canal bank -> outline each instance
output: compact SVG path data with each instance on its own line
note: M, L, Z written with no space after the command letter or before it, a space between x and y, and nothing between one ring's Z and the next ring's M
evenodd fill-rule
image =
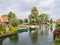
M9 32L11 33L7 34L0 35L0 38L2 38L10 36L17 34L17 32Z

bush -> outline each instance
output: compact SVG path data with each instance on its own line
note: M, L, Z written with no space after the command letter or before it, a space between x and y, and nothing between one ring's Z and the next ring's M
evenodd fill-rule
M60 29L60 20L57 20L56 25L56 29Z
M13 32L17 30L18 29L12 26L10 28L9 26L9 31Z
M5 25L4 24L0 24L0 31L6 31Z
M55 37L55 45L60 45L60 20L57 20L56 25L55 33L56 32L58 32L56 36Z
M10 19L10 21L11 25L15 27L16 26L18 26L19 22L18 24L18 19L12 18L14 19Z
M55 41L55 45L60 45L60 42Z

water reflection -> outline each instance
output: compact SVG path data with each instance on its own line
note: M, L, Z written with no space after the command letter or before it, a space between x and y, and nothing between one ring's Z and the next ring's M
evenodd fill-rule
M36 43L38 39L38 31L34 31L36 32L30 33L31 39L33 43Z
M10 45L14 45L12 44L16 45L19 43L17 43L18 41L18 34L15 35L10 37L9 38L9 39L11 43Z
M53 29L53 25L51 25L50 27L51 33Z
M0 45L3 45L3 40L6 38L1 38L0 41Z
M6 38L3 42L3 45L17 45L18 43L17 44L18 40L18 34L11 36Z
M3 40L1 38L0 41L0 45L2 45Z
M0 45L3 45L1 44L6 45L54 45L53 42L53 33L51 31L50 27L47 25L45 25L41 26L43 25L39 26L42 27L38 30L37 30L29 32L18 33L18 34L7 38L4 40L0 42ZM52 30L53 30L53 29L52 28ZM3 43L2 44L2 42L3 42Z
M39 26L43 28L40 29L40 34L43 35L47 35L49 30L49 26L46 24L42 26Z
M49 25L45 24L41 24L40 26L40 30L49 30Z
M18 34L14 35L9 37L10 41L16 42L17 40L18 42Z

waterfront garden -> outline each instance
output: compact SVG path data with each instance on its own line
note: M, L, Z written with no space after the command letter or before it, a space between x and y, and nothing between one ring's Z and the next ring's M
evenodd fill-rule
M51 31L53 30L52 28L53 28L53 24L55 24L54 28L55 27L54 31L53 31L53 39L54 39L55 45L59 45L60 44L60 19L57 19L57 21L56 22L53 20L54 19L49 17L49 15L48 14L42 13L40 14L38 12L37 8L35 7L32 8L32 10L31 10L31 14L28 14L29 15L28 18L25 18L25 19L21 20L17 18L17 16L14 13L10 11L7 15L3 15L1 17L6 17L8 19L8 21L5 21L2 18L0 22L0 38L3 35L3 36L6 36L8 34L10 35L10 34L13 35L13 33L15 33L15 32L18 33L18 30L20 30L20 29L27 29L27 30L32 27L31 26L35 26L35 27L38 26L39 27L39 30L45 30L45 29L43 29L43 26L46 25L46 27L45 27L48 32L48 28L47 27L50 27ZM33 35L32 38L34 38L34 36L37 37L38 35L37 34L34 35L34 34L30 34ZM42 29L40 29L41 27ZM3 21L2 21L3 20ZM38 32L39 32L39 31ZM42 33L43 34L43 33ZM35 35L36 35L36 36ZM16 36L15 37L16 37Z

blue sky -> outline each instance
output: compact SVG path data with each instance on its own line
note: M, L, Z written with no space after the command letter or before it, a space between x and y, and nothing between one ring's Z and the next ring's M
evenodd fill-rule
M53 18L55 20L59 18L60 18L60 0L0 0L0 15L6 14L10 11L14 12L18 18L24 19L24 18L28 17L29 13L30 14L32 7L36 6L38 9L40 14L41 13L46 13L51 17L49 18Z

